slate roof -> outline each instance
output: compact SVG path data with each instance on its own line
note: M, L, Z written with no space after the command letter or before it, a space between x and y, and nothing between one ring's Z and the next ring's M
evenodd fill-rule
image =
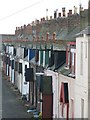
M79 33L77 35L76 33L76 37L83 35L83 34L90 35L90 26L87 27Z

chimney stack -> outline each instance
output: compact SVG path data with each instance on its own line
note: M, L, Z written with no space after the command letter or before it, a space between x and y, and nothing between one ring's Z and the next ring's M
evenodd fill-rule
M66 10L65 12L65 7L62 8L63 17L67 16L65 14Z

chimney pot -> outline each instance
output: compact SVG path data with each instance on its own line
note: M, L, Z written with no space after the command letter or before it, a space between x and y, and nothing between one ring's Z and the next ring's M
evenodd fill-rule
M41 17L41 23L43 19Z
M52 16L50 16L50 20L52 20Z
M56 32L53 32L53 39L55 42L56 38Z
M49 32L47 32L46 35L46 41L50 40L49 39Z
M45 21L45 17L44 16L42 20Z
M65 7L62 8L63 17L67 16L65 14L66 10L65 12Z
M48 16L46 16L46 20L48 20Z
M42 37L42 41L44 41L44 36L42 35L41 39Z
M38 25L39 24L39 20L37 20Z
M16 32L18 29L18 27L16 27Z
M57 18L57 13L58 12L54 11L54 19Z
M40 38L39 35L38 37L37 35L37 42Z
M27 25L24 25L24 29L26 26Z
M74 14L77 14L77 7L74 6Z
M60 18L61 17L61 13L58 13L58 17Z
M72 10L69 10L68 16L71 16L72 14Z

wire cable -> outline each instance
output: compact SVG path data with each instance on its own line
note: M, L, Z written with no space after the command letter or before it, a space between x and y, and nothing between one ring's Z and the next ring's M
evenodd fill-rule
M15 12L2 18L0 18L0 21L2 21L15 15L19 13L23 12L23 11L33 7L34 6L41 3L43 0L41 0L39 1L34 3L26 7Z

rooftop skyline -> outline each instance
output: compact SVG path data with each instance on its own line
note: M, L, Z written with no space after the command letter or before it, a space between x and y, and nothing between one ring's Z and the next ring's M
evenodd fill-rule
M81 3L83 8L86 9L87 9L88 5L88 0L67 0L69 1L65 0L61 1L61 0L33 0L34 1L26 0L28 1L22 0L12 0L14 1L10 0L6 1L7 0L0 0L0 5L1 3L0 10L0 34L14 34L16 27L19 27L24 25L25 23L26 25L32 22L33 21L35 21L35 19L39 19L40 21L40 18L45 17L47 16L45 15L52 16L53 18L54 12L57 8L59 10L56 12L62 12L62 7L66 7L66 11L67 13L69 9L73 9L71 10L74 11L74 7L75 5L78 9L77 11L79 11L79 7L80 3ZM47 10L48 8L48 12Z

